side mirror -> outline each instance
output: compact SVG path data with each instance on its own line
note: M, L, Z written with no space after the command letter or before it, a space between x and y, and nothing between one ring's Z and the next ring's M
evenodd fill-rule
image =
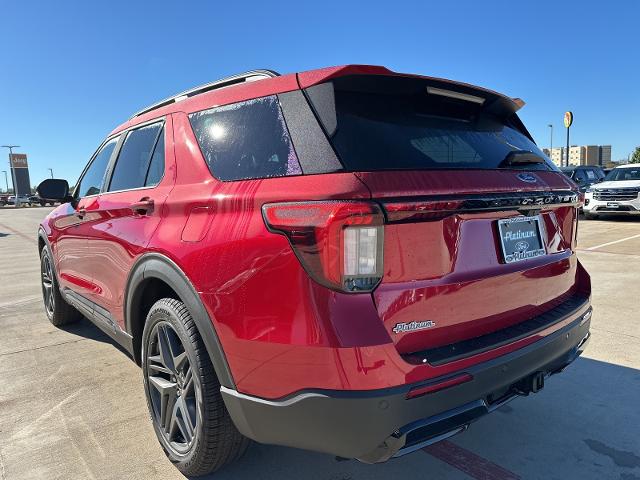
M43 199L60 201L61 202L65 202L70 200L69 195L69 186L67 181L62 179L46 179L37 186L36 190L37 194Z

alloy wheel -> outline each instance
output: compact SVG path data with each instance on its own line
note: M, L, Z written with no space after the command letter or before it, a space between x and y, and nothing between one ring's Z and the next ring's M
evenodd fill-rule
M192 368L183 344L173 327L168 322L162 321L156 324L151 333L146 354L146 374L153 419L167 444L179 454L187 453L195 440L198 421L198 403L202 403L199 386L194 378Z
M55 306L55 298L53 288L53 273L50 259L48 255L43 255L41 270L43 298L46 311L49 317L53 317Z

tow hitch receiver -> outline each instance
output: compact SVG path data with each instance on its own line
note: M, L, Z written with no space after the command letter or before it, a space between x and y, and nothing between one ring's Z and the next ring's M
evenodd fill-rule
M545 372L536 372L531 375L523 379L516 384L516 389L518 394L525 396L529 395L531 393L536 393L544 388L545 378Z

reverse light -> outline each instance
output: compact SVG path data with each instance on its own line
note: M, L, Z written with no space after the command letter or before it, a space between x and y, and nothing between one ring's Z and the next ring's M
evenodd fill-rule
M287 236L293 249L301 263L310 276L319 283L332 289L350 292L360 292L371 291L381 281L383 268L383 229L384 217L380 208L375 203L348 201L329 201L313 202L266 203L263 207L263 214L266 225L270 230Z

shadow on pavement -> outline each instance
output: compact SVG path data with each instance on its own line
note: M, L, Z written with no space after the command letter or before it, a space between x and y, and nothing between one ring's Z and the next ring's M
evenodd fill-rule
M60 329L72 334L100 342L109 344L113 346L122 353L132 360L133 360L130 354L114 340L108 335L101 330L86 318L82 318L80 321L60 327Z
M640 370L581 357L563 373L549 379L544 391L526 398L518 399L474 424L466 433L453 438L453 443L473 453L471 457L514 473L512 478L533 479L640 479L640 438L636 430L640 424L640 411L637 407L640 396ZM355 461L338 462L329 456L298 450L254 444L239 462L203 479L230 480L251 478L306 479L385 479L406 477L435 479L470 478L493 480L504 479L503 474L494 477L486 466L448 465L421 451L378 465L365 465Z

